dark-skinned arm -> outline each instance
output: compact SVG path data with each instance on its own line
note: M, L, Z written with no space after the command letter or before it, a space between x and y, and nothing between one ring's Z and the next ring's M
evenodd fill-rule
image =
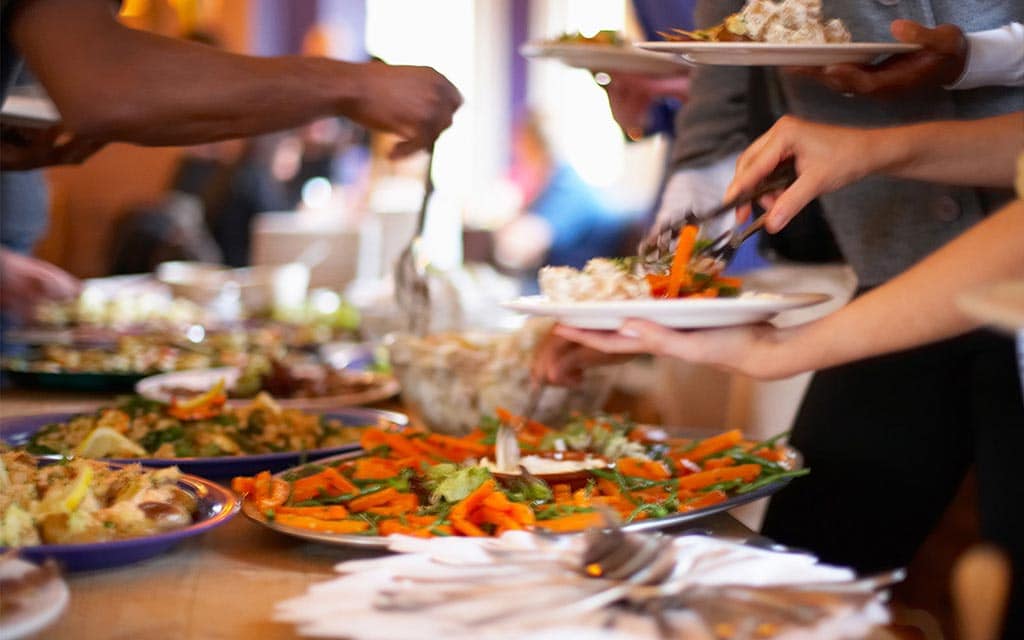
M101 141L121 141L147 145L185 145L259 134L297 126L320 117L343 115L368 127L395 133L402 139L394 153L401 155L429 146L449 124L462 99L453 85L431 68L364 64L294 56L260 58L230 53L210 47L128 28L117 21L107 0L25 0L5 26L14 44L59 108L65 128L76 137Z

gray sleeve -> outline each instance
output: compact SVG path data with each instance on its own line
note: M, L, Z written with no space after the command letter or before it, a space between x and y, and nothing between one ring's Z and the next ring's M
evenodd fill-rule
M749 143L749 118L747 96L750 80L749 70L744 67L702 65L697 67L691 77L690 98L677 115L675 123L676 136L670 156L670 170L705 167L745 148ZM694 16L699 29L720 23L727 15L739 11L744 4L742 0L699 0Z

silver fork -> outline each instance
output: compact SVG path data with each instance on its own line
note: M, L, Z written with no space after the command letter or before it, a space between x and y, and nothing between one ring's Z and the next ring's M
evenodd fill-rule
M406 316L409 330L412 334L422 336L429 331L431 315L429 280L427 274L427 266L421 255L427 208L429 201L434 189L432 178L432 169L434 150L432 145L428 151L428 159L423 196L418 214L416 231L414 236L400 254L394 273L396 302Z

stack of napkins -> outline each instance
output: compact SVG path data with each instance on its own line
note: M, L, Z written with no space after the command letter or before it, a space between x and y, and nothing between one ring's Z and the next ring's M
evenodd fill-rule
M438 637L453 640L560 638L599 639L658 638L670 629L673 637L714 638L716 634L740 636L748 630L704 620L692 609L670 608L658 616L646 614L641 607L599 603L607 583L580 574L583 536L548 538L514 530L499 539L453 538L422 539L394 536L390 548L400 554L338 564L339 577L313 586L305 595L278 604L274 619L294 623L301 635L359 640L393 640ZM666 583L680 589L740 585L753 587L847 582L854 578L852 570L820 564L812 555L774 552L702 536L683 536L671 541L676 563ZM763 627L750 637L801 638L858 638L889 619L880 597L869 593L866 597L829 606L826 614L805 625Z

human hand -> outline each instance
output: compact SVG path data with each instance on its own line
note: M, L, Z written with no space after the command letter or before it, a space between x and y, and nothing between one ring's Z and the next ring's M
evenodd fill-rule
M451 125L454 113L462 104L462 96L452 83L435 70L427 67L389 65L379 62L371 62L359 66L361 79L359 95L343 107L342 114L367 127L396 134L401 138L390 153L392 159L402 158L422 149L428 149L442 132Z
M813 123L785 115L773 127L750 145L738 158L734 176L724 195L725 202L754 188L780 164L790 158L794 159L798 176L795 182L783 191L769 194L758 200L767 212L765 227L769 233L778 232L809 203L819 195L834 191L861 178L888 161L888 157L898 151L895 139L889 144L877 142L878 133L873 131ZM750 216L751 204L737 208L737 219L742 222Z
M780 356L778 347L785 332L769 324L694 331L678 331L644 320L629 320L616 332L582 330L558 324L553 331L555 336L606 355L646 353L673 357L696 364L704 364L758 378L775 379L788 376L801 370L792 361Z
M46 128L10 127L5 126L0 134L0 169L7 171L12 170L28 170L47 166L80 163L104 146L104 142L79 138L68 132L60 126Z
M557 335L557 331L553 331L543 339L535 350L531 368L531 378L536 382L560 386L575 387L582 383L584 372L591 367L618 363L628 360L630 356L611 354L585 347L580 344Z
M882 95L897 94L922 89L940 87L952 84L961 76L966 65L967 53L967 41L962 31L957 27L949 24L940 25L933 29L909 20L895 20L891 25L891 32L898 42L922 45L919 51L893 56L876 65L863 65L843 64L828 66L823 69L803 68L793 71L813 77L837 92L870 95Z
M683 101L688 100L690 81L688 72L684 71L678 75L658 77L639 74L621 73L608 73L609 81L603 86L607 93L613 117L630 139L635 140L642 138L647 125L648 112L653 102L662 97L674 97Z
M23 318L29 317L39 303L49 300L62 300L76 296L81 288L81 282L70 274L47 262L4 249L0 249L0 306L6 311Z

